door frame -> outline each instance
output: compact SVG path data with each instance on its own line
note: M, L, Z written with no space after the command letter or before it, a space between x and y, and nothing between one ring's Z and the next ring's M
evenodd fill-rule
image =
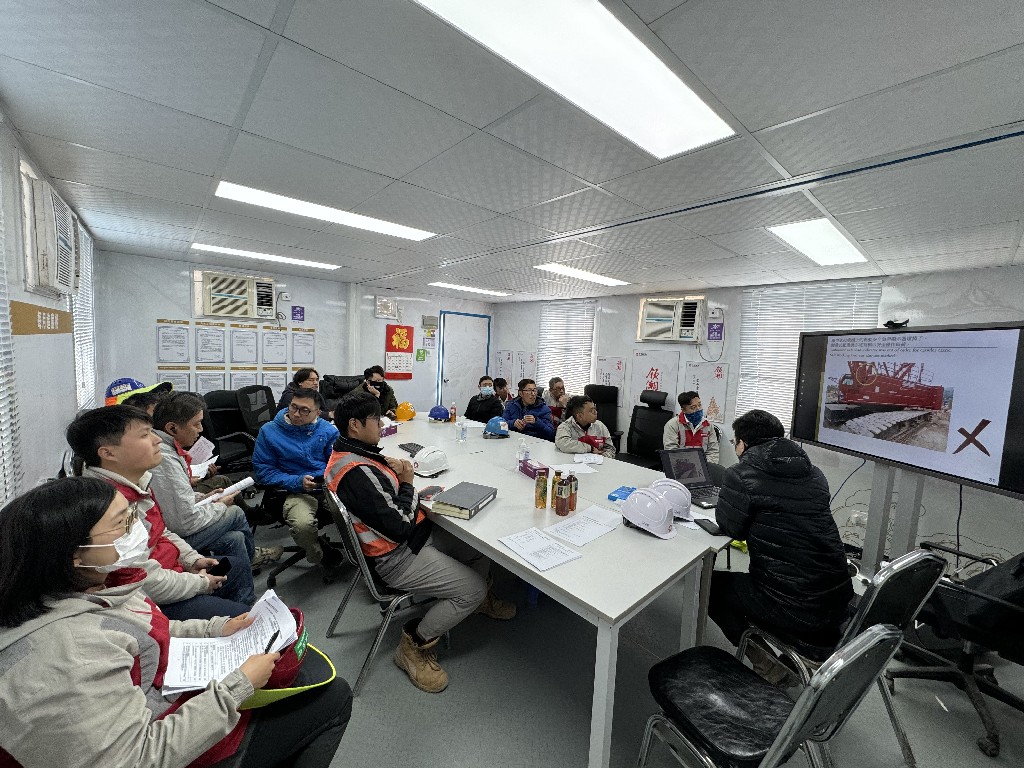
M435 384L436 404L443 404L444 356L445 330L445 321L447 315L483 318L487 319L487 340L486 353L485 374L489 375L492 315L475 313L441 310L439 314L438 368L437 378Z

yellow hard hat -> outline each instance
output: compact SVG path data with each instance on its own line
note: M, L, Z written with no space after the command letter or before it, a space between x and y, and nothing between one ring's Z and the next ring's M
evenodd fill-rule
M405 421L413 419L417 413L410 402L402 402L397 406L396 413L396 419L400 421Z

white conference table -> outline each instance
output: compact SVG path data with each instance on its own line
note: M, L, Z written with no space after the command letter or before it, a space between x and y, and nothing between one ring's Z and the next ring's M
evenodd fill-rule
M499 538L534 526L542 529L561 520L551 509L534 509L534 481L515 470L515 456L521 435L499 440L482 438L482 424L470 423L468 441L458 444L453 424L428 422L423 414L411 421L399 423L398 433L380 441L386 455L408 458L399 443L439 446L449 456L450 469L435 479L417 478L417 487L435 484L450 487L463 480L497 487L497 497L470 521L432 514L434 522L597 627L597 641L588 767L607 768L609 764L619 628L675 583L684 582L679 648L692 647L700 641L707 609L708 588L716 554L727 540L679 526L675 539L663 540L636 529L621 526L581 548L565 545L580 552L583 557L543 572L537 571L500 542ZM615 510L615 504L607 499L607 493L623 485L643 487L664 474L607 458L596 473L579 475L578 512L593 504ZM532 458L549 465L572 463L572 455L558 452L552 443L527 436Z

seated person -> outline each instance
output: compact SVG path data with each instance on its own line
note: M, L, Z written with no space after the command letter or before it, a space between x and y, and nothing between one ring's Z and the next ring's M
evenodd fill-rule
M325 686L259 709L240 711L241 703L269 681L280 653L251 655L220 681L211 682L202 690L164 698L160 690L168 665L169 637L216 638L232 635L253 623L246 615L187 621L169 621L141 587L149 578L139 564L146 555L146 530L136 511L112 485L97 479L72 477L48 482L9 502L0 515L0 627L0 764L37 768L61 766L148 766L229 765L244 768L271 765L299 765L328 768L351 715L351 690L340 677Z
M607 428L597 417L597 408L593 401L587 396L573 396L567 401L566 418L556 429L555 446L561 452L574 454L592 453L599 454L607 458L614 458L615 450L611 435Z
M154 420L156 434L161 440L160 451L164 459L152 470L151 490L158 501L167 527L196 549L234 558L252 570L279 559L284 551L281 547L255 548L253 531L242 508L234 504L237 493L206 505L196 506L203 495L194 492L190 480L191 459L187 452L201 435L205 401L199 395L189 392L175 392L166 396L157 406ZM251 575L248 579L248 592L253 592Z
M748 543L750 562L749 573L714 571L711 582L709 615L733 644L737 643L750 622L778 637L826 647L838 643L853 593L842 542L830 509L830 494L826 479L797 444L783 437L784 427L774 415L756 409L737 418L732 424L739 463L726 470L716 511L716 522L725 535ZM750 643L748 654L756 671L771 682L779 682L787 673L766 645Z
M164 394L171 391L173 385L169 382L162 382L147 386L140 381L129 377L114 380L106 389L104 406L123 404L130 396L150 393L155 395Z
M564 415L564 410L567 405L569 397L566 393L564 381L559 377L554 377L549 380L549 387L544 393L543 397L544 401L551 410L553 426L557 429L558 425L563 421Z
M288 407L260 429L251 461L259 483L289 491L283 505L283 517L297 546L303 549L309 562L321 566L330 576L343 562L342 553L318 537L318 521L319 498L315 493L322 491L322 484L315 479L322 478L338 431L331 423L319 418L319 394L311 389L299 389L294 392Z
M694 391L679 393L678 400L681 409L678 418L670 419L665 425L663 433L663 444L665 449L684 447L699 447L703 449L709 463L719 463L719 441L714 427L705 419L699 394Z
M502 404L503 408L511 400L515 398L509 390L508 383L504 378L498 377L493 380L495 395Z
M379 364L364 370L364 382L346 394L351 394L362 391L368 392L378 399L381 408L382 414L391 419L395 419L398 403L395 393L384 377L384 370Z
M162 399L169 394L167 390L157 390L147 389L133 392L122 400L120 404L128 405L139 408L145 411L152 417L156 404Z
M546 404L538 399L538 393L535 382L531 379L522 379L518 385L519 397L509 401L506 405L503 417L511 429L518 432L552 441L554 437L554 428L552 423L550 409Z
M479 380L479 394L472 397L467 405L464 415L466 419L485 423L495 416L503 416L504 406L494 393L494 383L490 376L484 375Z
M169 617L177 619L195 619L244 613L253 603L247 601L252 594L251 574L243 562L234 562L227 576L210 575L206 569L218 564L218 559L204 557L176 534L167 529L158 503L151 491L152 469L162 461L159 437L154 433L151 420L145 412L130 406L114 405L81 412L67 428L66 438L75 455L74 470L76 475L101 479L111 484L138 512L147 533L144 561L139 566L146 571L143 590Z
M351 513L361 548L376 576L392 588L438 598L421 618L406 623L394 660L416 687L428 692L438 693L447 687L449 677L436 661L434 650L440 636L476 611L496 619L510 619L517 613L514 605L496 598L488 587L490 562L477 551L434 525L418 507L418 496L413 484L413 467L408 460L382 456L379 446L381 413L377 399L364 392L346 396L336 408L336 423L342 431L334 447L326 475L327 483Z
M292 382L288 383L277 404L275 414L286 409L296 391L302 389L311 390L319 394L319 374L315 369L306 367L295 371ZM320 417L329 421L333 418L326 408L321 395Z

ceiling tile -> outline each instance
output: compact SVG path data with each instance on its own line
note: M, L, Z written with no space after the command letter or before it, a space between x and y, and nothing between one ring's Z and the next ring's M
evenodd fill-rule
M357 213L441 234L452 232L494 217L495 212L403 182L393 182L392 184L351 210Z
M186 241L186 245L191 242L194 229L149 221L142 219L94 211L78 211L80 218L91 232L101 230L108 234L108 239L114 239L109 233L115 231L146 236L152 238Z
M133 245L122 245L112 241L96 240L94 244L95 251L116 254L122 254L127 256L157 258L179 261L190 261L189 253L178 250L176 241L168 241L165 248L155 241L153 245L149 246L139 244Z
M625 258L633 259L644 264L655 265L672 265L695 262L713 261L717 260L735 258L735 254L716 245L708 239L701 237L694 237L677 243L665 244L639 249L634 249L618 252Z
M228 127L130 96L0 56L0 93L7 116L21 130L202 174L211 174L232 135Z
M781 178L758 150L755 143L744 138L737 138L671 160L606 183L605 188L651 210L657 210L676 205L715 197L727 193L749 188Z
M670 11L686 2L686 0L625 0L626 4L647 24L662 16Z
M249 20L265 28L269 28L279 0L208 0L208 1L233 13Z
M404 178L408 182L500 212L507 212L545 201L582 188L571 176L489 135L479 132L420 167Z
M541 86L515 68L412 2L383 2L368 0L340 3L333 0L298 0L288 20L285 36L473 125L483 127L531 98L541 90Z
M925 13L918 4L871 0L859 3L822 3L817 0L784 0L768 3L745 3L692 0L654 22L652 29L749 130L781 122L1015 45L1024 40L1024 5L1012 0L978 0L970 3L930 2Z
M815 269L819 266L806 256L791 250L783 250L779 252L745 256L748 260L758 268L771 271Z
M435 255L422 253L406 249L401 249L387 254L386 258L382 257L378 261L385 262L396 273L418 268L442 265L447 266L447 262Z
M331 264L343 265L349 268L377 274L395 271L388 263L372 258L363 258L350 254L302 247L268 243L238 235L226 235L214 232L201 230L196 232L195 241L210 245L235 248L254 252ZM217 255L226 258L247 258L227 255ZM322 270L310 268L314 274L320 274ZM213 256L218 254L207 254Z
M456 232L458 238L467 240L491 247L513 246L522 243L526 243L551 236L551 232L522 221L505 216L499 216Z
M718 245L739 255L747 256L788 251L787 247L763 228L745 230L718 234L708 238Z
M263 32L238 19L191 0L108 0L102 3L55 0L24 0L4 5L4 23L0 27L0 50L7 56L202 117L230 124L236 116L265 37Z
M694 233L674 223L675 217L660 217L632 224L615 226L604 231L584 237L583 242L591 243L609 250L624 250L681 241L695 237Z
M884 273L877 265L869 262L860 263L824 266L812 264L806 268L792 269L777 269L778 274L791 281L803 281L843 279L880 276Z
M443 236L428 239L423 241L410 243L404 248L418 253L434 255L440 258L452 259L465 257L483 252L488 248L478 243L470 242L456 238Z
M146 236L142 234L99 228L90 228L95 240L102 244L101 248L109 251L111 247L121 250L140 248L170 253L184 254L189 248L189 242L185 240L170 239Z
M676 219L680 225L700 234L707 236L822 217L821 212L801 193L782 194L714 206L681 215Z
M578 108L553 94L543 93L530 103L486 128L487 132L519 148L579 177L594 183L617 177L656 164L657 159L627 142L609 128Z
M680 263L676 268L681 275L700 278L713 283L722 276L753 273L759 271L752 262L744 257L734 257L704 261L688 261Z
M860 241L902 236L1018 220L1021 215L1021 201L1003 196L989 197L979 192L975 197L964 193L955 204L940 204L927 200L877 209L838 215L837 219L853 237Z
M602 190L586 189L579 192L531 207L518 210L511 214L516 218L530 222L555 232L566 232L639 215L645 212L641 208Z
M315 233L313 229L291 226L273 221L216 210L205 210L197 227L205 231L277 245L297 245Z
M548 262L564 262L596 255L606 252L601 249L582 241L566 240L521 248L502 254L502 258L506 259L506 263L511 264L529 266L536 264Z
M346 254L360 258L370 258L382 256L397 249L390 245L373 242L368 240L350 237L351 228L343 227L336 225L330 225L322 231L315 233L305 233L306 237L297 244L305 248L333 253Z
M402 176L472 134L471 127L415 99L320 55L283 40L277 48L244 123L244 130L369 170L395 177Z
M991 250L1015 247L1020 238L1020 222L1005 222L999 224L940 231L897 237L861 241L862 246L873 258L882 259L909 258Z
M123 215L184 228L193 228L203 210L199 207L82 184L65 182L54 182L57 190L73 209L80 213L87 211L117 215Z
M923 256L906 256L893 258L879 259L878 264L885 274L898 274L943 271L954 271L1010 265L1015 248L1001 248L976 251L960 252Z
M787 282L786 278L775 272L767 270L731 275L715 275L705 278L710 287L743 287L775 284Z

